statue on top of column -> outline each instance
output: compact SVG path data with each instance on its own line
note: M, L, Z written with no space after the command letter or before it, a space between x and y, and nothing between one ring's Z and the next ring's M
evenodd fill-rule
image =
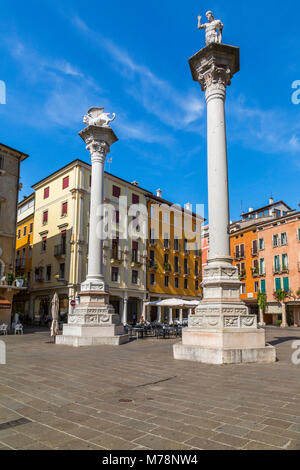
M91 125L99 127L110 127L109 124L111 122L115 119L116 116L114 112L112 115L112 118L110 118L109 113L104 113L104 107L99 108L97 107L93 107L88 110L87 114L83 116L83 121L87 126Z
M222 41L223 23L219 20L215 20L212 11L208 11L206 14L207 20L208 18L208 23L201 24L201 18L202 18L199 14L198 19L198 29L205 29L206 33L206 45L209 45L211 43L221 43Z

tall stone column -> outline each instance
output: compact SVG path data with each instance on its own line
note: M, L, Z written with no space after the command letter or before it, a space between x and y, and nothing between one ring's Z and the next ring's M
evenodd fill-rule
M183 328L182 343L173 345L175 358L215 364L250 362L273 362L276 358L275 348L265 344L265 330L257 328L257 320L256 315L249 315L248 308L240 299L240 285L237 268L233 266L230 254L228 178L225 109L226 88L231 84L231 79L239 70L239 48L212 42L189 59L189 63L194 81L198 82L204 92L207 105L207 152L210 253L207 265L204 269L203 280L203 300L197 308L194 315L189 315L188 328Z
M128 341L128 336L120 322L119 315L115 313L114 309L109 303L109 290L105 285L103 269L103 222L104 186L104 167L106 155L110 150L110 146L118 140L114 132L109 125L110 120L107 113L103 113L103 108L91 108L83 119L87 126L79 134L84 141L91 157L92 169L90 207L88 265L86 280L81 284L80 303L68 317L68 324L63 327L63 335L57 338L57 344L64 344L76 346L81 346L101 344L111 344L118 345Z

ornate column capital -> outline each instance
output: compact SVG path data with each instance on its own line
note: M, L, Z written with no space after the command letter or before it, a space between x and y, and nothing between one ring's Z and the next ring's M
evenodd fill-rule
M223 44L211 43L189 59L189 63L194 81L197 81L200 85L202 90L206 92L206 100L213 98L211 97L225 99L226 93L226 87L231 84L231 80L234 74L239 71L239 50L237 47L229 46Z
M89 152L91 156L91 159L92 163L99 162L104 164L107 153L109 153L110 149L110 146L104 140L100 140L96 139L92 136L89 136L85 141L87 145L86 144L86 148Z

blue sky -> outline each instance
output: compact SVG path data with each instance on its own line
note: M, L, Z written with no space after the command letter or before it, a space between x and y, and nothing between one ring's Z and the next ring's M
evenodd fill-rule
M294 208L298 207L300 135L300 105L291 104L292 82L300 79L300 4L287 0L283 3L266 1L239 2L230 0L209 2L169 0L135 1L48 1L17 1L2 2L0 24L0 79L5 81L7 88L7 105L0 105L0 141L27 153L31 156L22 166L23 196L30 193L32 184L75 158L89 161L89 156L78 134L83 127L82 116L90 106L104 106L106 111L118 114L113 127L120 140L111 149L111 172L130 181L137 180L142 187L155 191L159 186L163 191L163 196L176 203L207 204L206 157L206 122L204 94L192 79L187 59L204 46L204 31L197 31L197 15L211 9L224 23L223 42L240 47L241 70L233 79L226 102L231 218L238 219L241 210L264 205L272 193L275 199L283 199Z

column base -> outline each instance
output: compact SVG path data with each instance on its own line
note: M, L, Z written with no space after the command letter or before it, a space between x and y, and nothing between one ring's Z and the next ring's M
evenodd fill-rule
M178 360L183 360L203 363L208 364L230 364L253 363L271 363L276 361L276 351L274 347L267 344L263 347L250 349L233 349L211 348L203 348L193 345L174 344L173 347L174 358Z
M188 328L183 331L182 342L173 346L173 354L175 359L211 364L229 364L252 363L270 363L276 361L276 351L275 347L265 343L265 329L249 328L203 329L197 328Z
M63 334L56 337L56 344L60 344L74 346L92 346L104 344L109 345L120 345L129 341L129 337L125 332L124 328L120 321L119 315L115 313L114 308L108 303L109 293L102 290L99 291L95 290L90 291L86 290L80 292L80 303L76 307L73 313L68 315L68 324L63 325Z
M76 347L85 346L108 345L120 345L128 342L130 337L126 334L122 325L95 326L79 325L67 325L69 324L63 326L63 334L56 337L56 344Z

